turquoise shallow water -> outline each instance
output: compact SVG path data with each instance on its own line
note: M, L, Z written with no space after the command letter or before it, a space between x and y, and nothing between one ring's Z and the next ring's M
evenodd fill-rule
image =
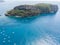
M1 16L0 17L0 45L60 45L60 4L59 6L60 3L56 3L59 7L59 9L57 13L55 14L42 14L42 16L27 18L23 18L25 19L13 17L8 17L4 16L4 14L6 11L11 9L17 5L22 4L29 4L33 2L27 3L29 2L22 2L24 3L20 2L3 2L1 3L0 4L0 15L3 15Z

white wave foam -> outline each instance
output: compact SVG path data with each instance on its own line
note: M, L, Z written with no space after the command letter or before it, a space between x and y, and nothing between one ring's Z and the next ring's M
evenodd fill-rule
M60 45L60 43L59 43L54 39L50 36L45 36L47 37L43 37L42 39L31 42L33 43L27 44L30 45Z

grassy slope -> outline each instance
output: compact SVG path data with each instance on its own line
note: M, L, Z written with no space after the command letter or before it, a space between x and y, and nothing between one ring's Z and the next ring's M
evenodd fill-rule
M21 17L32 15L30 14L34 14L34 15L39 13L39 11L29 10L15 10L13 9L7 12L7 14L9 14L13 16L17 15L18 16L23 16ZM46 4L43 3L39 4L33 5L37 7L48 8L50 11L51 7L50 9L50 4Z

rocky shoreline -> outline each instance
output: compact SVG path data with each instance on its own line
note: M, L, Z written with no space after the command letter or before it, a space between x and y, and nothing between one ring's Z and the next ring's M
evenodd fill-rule
M22 17L28 17L37 15L42 13L43 14L44 13L45 14L49 13L52 14L57 12L58 10L58 6L56 5L51 4L39 3L41 4L29 5L22 5L14 7L12 10L6 12L8 13L4 14L7 16L15 16L19 17L17 16Z

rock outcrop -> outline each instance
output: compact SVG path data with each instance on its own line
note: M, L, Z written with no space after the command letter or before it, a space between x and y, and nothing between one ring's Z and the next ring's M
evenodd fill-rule
M9 11L4 15L9 16L15 16L26 17L33 16L43 13L51 13L52 14L57 12L58 10L58 6L57 5L47 4L42 3L42 4L30 5L22 5L14 7L15 8Z

